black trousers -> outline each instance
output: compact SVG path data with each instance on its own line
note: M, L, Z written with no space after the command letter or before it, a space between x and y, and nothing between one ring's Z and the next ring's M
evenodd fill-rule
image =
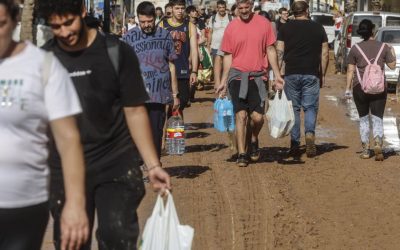
M144 185L140 168L142 162L138 154L136 159L129 159L135 167L129 168L119 165L122 162L127 162L127 159L119 159L107 169L93 173L87 173L86 178L86 204L90 227L90 234L92 231L94 222L95 212L97 213L98 225L96 232L96 236L100 250L127 250L136 249L137 240L139 233L138 217L136 211L145 193ZM60 249L60 219L65 200L65 194L61 173L52 173L51 182L50 210L54 220L54 243L56 249ZM91 239L80 249L91 250ZM124 169L122 175L119 169Z
M163 134L164 126L166 118L166 106L165 104L155 103L146 103L146 108L149 116L152 133L153 137L153 141L157 151L159 159L161 156L161 150Z
M178 87L180 102L180 106L179 110L182 111L184 110L188 103L190 99L191 94L191 90L189 81L191 80L187 79L178 79Z
M0 209L0 250L40 250L48 221L49 216L48 205L48 201L37 205L20 208L4 209Z
M359 114L359 117L363 117L367 115L371 112L371 114L377 117L382 118L383 118L386 103L387 97L387 93L386 88L383 93L377 94L366 94L362 89L360 83L353 88L353 96L356 107Z

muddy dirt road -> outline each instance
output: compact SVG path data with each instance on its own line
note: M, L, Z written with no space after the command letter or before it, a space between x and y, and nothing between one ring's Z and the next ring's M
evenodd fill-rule
M391 137L390 144L386 143L388 148L385 161L360 160L357 153L360 149L357 121L355 121L351 103L344 102L339 98L344 94L345 76L329 75L327 79L327 83L321 91L316 143L319 156L313 159L302 157L301 161L293 161L285 158L284 151L289 147L289 138L276 140L269 137L266 124L261 132L260 143L262 150L262 157L259 163L253 164L246 168L239 168L231 158L233 153L228 147L227 135L217 132L212 127L212 106L215 97L211 89L199 92L197 100L185 113L185 119L189 126L187 133L187 153L180 157L163 157L162 162L172 176L174 198L182 224L188 224L196 228L193 249L199 250L290 249L400 249L400 158L392 150L396 145L396 138ZM142 228L146 219L150 214L155 201L155 194L148 188L148 192L139 209L139 214ZM400 105L389 100L386 113L389 123L399 119ZM51 238L49 232L46 236L44 250L51 247Z

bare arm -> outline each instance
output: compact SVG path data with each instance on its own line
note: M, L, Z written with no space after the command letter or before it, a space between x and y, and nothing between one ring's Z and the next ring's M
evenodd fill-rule
M355 70L355 65L351 64L348 64L347 69L346 86L346 92L351 91L352 87L354 74Z
M223 58L224 57L217 55L216 54L213 67L214 73L214 87L216 90L219 86L221 82L222 63Z
M76 123L75 118L71 116L51 121L50 124L51 128L61 160L64 179L65 193L66 200L61 217L61 227L62 249L66 249L67 245L72 249L75 245L78 248L82 244L88 240L89 230L88 220L86 215L85 202L85 179L84 160L82 146L80 141L80 137Z
M329 60L329 46L327 42L326 42L322 44L322 45L321 64L322 72L321 71L323 77L325 77L327 71Z
M173 62L169 61L169 65L171 76L171 86L173 95L174 105L173 109L175 110L176 109L179 107L180 101L177 95L179 91L178 90L178 83L177 79L176 70L175 66Z
M198 45L196 35L196 28L194 24L193 23L189 23L190 35L191 33L190 40L191 64L192 66L191 68L193 72L197 72L198 70L198 65L199 61L198 56ZM191 73L190 76L190 83L193 84L197 81L197 73Z
M280 69L282 67L284 52L285 46L283 41L279 41L279 39L276 44L276 50L278 61L278 65Z
M271 66L274 73L276 79L275 82L275 88L278 90L282 89L284 84L284 81L280 73L280 72L278 64L278 59L277 52L274 45L271 45L267 47L267 52L268 60Z
M208 50L211 50L212 38L213 30L214 29L210 28L209 33L208 45L206 46L210 49Z
M170 178L168 174L161 168L161 164L158 158L155 147L153 143L152 134L150 128L150 123L146 108L142 105L131 107L125 107L124 111L128 127L132 138L136 145L143 160L149 171L149 178L153 185L153 187L156 191L161 190L163 193L166 189L170 189Z
M215 92L221 96L223 96L226 94L228 77L229 75L229 71L231 67L232 61L232 54L228 54L226 52L223 58L223 71L221 79L219 86L218 85Z

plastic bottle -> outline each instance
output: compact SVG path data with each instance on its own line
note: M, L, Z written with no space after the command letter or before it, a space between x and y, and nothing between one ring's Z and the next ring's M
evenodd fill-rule
M224 119L224 124L228 132L233 132L235 128L235 123L234 116L233 105L231 101L227 99L225 99L225 103L224 108L225 108Z
M167 124L167 128L166 149L168 154L171 155L182 155L185 151L184 125L183 119L179 116L179 112L175 111L169 119L168 118Z
M215 102L214 101L213 111L214 109L213 120L214 124L214 128L217 128L218 126L218 106L221 100L222 99L217 98Z
M217 105L217 113L218 115L217 120L217 124L216 129L221 132L226 132L233 131L234 129L233 106L231 101L226 98L220 100Z

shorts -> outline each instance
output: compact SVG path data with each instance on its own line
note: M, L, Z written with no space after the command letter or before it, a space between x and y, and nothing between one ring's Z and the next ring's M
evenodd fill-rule
M185 110L184 109L187 105L189 101L191 92L190 91L190 86L189 79L178 79L178 89L180 102L180 106L179 110L181 111Z
M211 53L211 57L212 55L213 57L217 55L218 49L213 49L212 47L211 51L210 55Z
M249 80L248 93L246 99L239 98L241 80L232 80L229 85L229 92L231 96L231 99L235 113L244 110L251 113L256 112L260 114L264 114L264 100L261 100L260 93L259 95L259 90L255 81L253 80Z

